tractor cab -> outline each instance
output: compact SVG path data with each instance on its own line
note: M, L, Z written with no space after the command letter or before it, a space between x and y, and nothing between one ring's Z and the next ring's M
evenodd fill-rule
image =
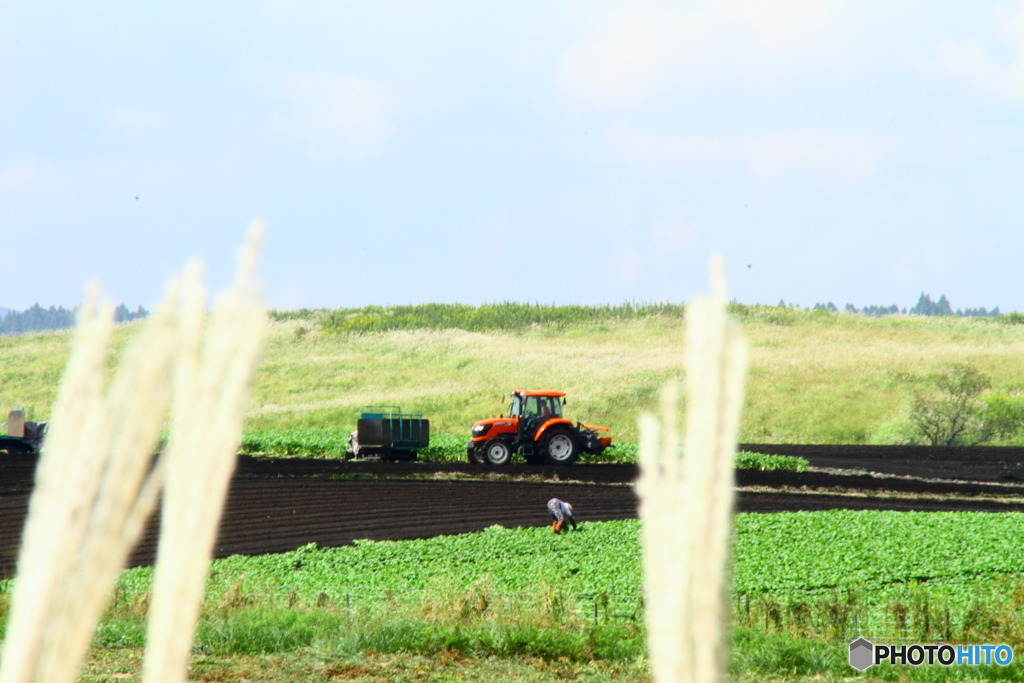
M564 402L564 393L554 392L543 394L536 392L513 392L508 418L517 419L517 428L520 438L527 438L532 439L540 426L552 418L563 419L562 406Z

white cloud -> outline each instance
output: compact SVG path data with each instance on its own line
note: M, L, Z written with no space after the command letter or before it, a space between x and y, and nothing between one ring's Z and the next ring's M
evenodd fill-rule
M319 157L323 151L339 152L349 157L363 158L377 151L394 130L390 120L393 99L385 86L377 81L352 74L340 74L322 70L294 73L283 81L278 93L285 107L274 114L274 122L284 131L305 141L311 154Z
M820 42L833 32L840 6L837 2L827 3L820 0L776 0L770 3L760 0L712 0L711 6L721 17L731 19L736 22L735 30L748 30L754 35L759 48L767 52L784 52L796 48L805 49L809 43Z
M948 42L941 43L931 52L917 52L913 59L918 68L934 77L959 83L973 94L999 101L1017 103L1024 101L1024 3L1012 12L1000 7L995 10L993 17L999 39L995 40L954 43ZM1007 57L1001 58L994 55L1004 53Z
M752 136L747 143L750 167L755 176L763 180L773 180L791 173L805 170L819 172L834 181L845 182L855 182L865 179L874 173L879 162L886 151L884 143L874 136L856 132L826 132L807 130L803 131L775 131Z
M811 130L774 131L728 135L672 134L657 135L620 126L610 129L608 138L612 150L634 165L649 168L672 166L721 166L742 165L755 177L767 183L794 172L811 171L820 173L833 182L857 182L872 175L881 159L888 153L886 140L855 132L827 132Z
M663 71L686 51L700 48L711 49L711 45L704 45L709 32L702 31L699 20L657 10L632 8L612 15L603 31L569 50L560 67L559 81L564 97L576 106L626 111L645 99Z
M125 137L134 138L159 133L168 127L170 120L168 116L160 112L142 107L127 105L117 105L105 103L99 106L99 114L110 130Z
M50 169L37 163L15 163L0 166L0 193L9 193L13 195L22 195L31 189L35 189L43 180L51 174Z
M677 216L670 219L654 219L652 227L652 235L657 242L671 249L680 250L697 242L697 232L694 226L684 221L681 217Z
M640 280L640 274L641 262L638 256L632 255L628 255L621 258L618 262L614 270L614 274L616 279L621 282L630 282Z
M766 3L760 0L712 0L684 10L668 4L660 8L644 5L611 12L601 29L568 50L558 67L558 81L563 98L576 108L628 112L642 106L654 92L682 87L691 89L695 83L730 81L760 82L764 70L774 68L789 75L794 68L792 56L818 70L817 51L834 49L828 40L836 31L838 5L808 0L794 0Z

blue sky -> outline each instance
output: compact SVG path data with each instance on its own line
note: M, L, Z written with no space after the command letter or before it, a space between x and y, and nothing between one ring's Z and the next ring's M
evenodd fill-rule
M953 305L1024 310L1021 270L1024 236L1024 3L765 2L729 0L709 3L521 2L0 3L0 305L20 309L33 303L75 305L88 279L98 279L114 301L151 306L159 297L166 278L193 255L204 259L213 288L225 284L248 222L262 216L270 225L262 269L270 305L281 308L424 302L536 301L566 303L684 300L704 292L709 254L724 254L732 295L744 302L913 305L921 291L949 297Z

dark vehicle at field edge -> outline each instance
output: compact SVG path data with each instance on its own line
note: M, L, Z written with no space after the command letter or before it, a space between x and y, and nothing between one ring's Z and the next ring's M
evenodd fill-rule
M22 436L10 435L0 435L0 452L5 452L9 454L30 454L39 453L48 428L48 422L29 422L23 422Z
M363 406L357 424L357 429L351 433L346 458L365 458L385 460L415 460L419 449L429 447L430 422L420 414L402 413L399 406Z

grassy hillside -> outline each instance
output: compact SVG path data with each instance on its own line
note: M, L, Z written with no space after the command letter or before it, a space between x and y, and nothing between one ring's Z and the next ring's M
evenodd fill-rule
M397 330L373 333L341 333L323 330L314 320L300 318L274 322L247 425L252 429L306 428L350 429L361 404L395 404L430 417L435 432L465 433L473 420L500 413L500 394L516 388L550 388L568 391L567 415L611 427L618 439L635 440L637 412L653 407L664 379L682 374L682 323L676 316L651 316L566 326L536 326L519 331ZM912 392L948 363L970 362L992 377L995 392L1024 392L1024 326L990 319L946 317L902 317L870 318L786 309L734 307L752 344L751 364L742 440L787 443L901 443L913 437L906 418ZM0 338L0 410L27 407L31 418L46 419L68 353L69 333ZM127 324L116 331L119 347L137 328Z

